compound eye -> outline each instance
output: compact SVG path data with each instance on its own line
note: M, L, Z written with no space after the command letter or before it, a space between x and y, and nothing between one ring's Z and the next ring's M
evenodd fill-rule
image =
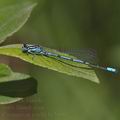
M23 44L23 47L27 47L27 44Z

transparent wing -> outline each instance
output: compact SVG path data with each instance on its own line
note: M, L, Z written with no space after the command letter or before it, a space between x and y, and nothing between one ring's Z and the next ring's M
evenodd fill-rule
M86 48L87 49L68 49L70 50L65 49L61 49L58 51L62 51L61 52L69 54L74 56L80 59L81 60L86 61L91 63L95 63L93 64L98 63L97 54L97 53L94 49L90 49Z

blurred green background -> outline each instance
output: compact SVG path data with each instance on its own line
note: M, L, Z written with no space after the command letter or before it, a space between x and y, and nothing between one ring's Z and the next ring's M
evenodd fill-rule
M110 65L115 67L119 67L120 63L120 23L120 1L118 0L113 1L109 0L103 1L105 0L76 0L72 1L66 0L36 0L38 4L32 13L27 23L16 33L4 43L28 43L39 44L50 48L59 49L64 48L69 49L92 48L96 50L98 55L99 60L99 64L106 65L104 66ZM119 88L120 83L119 74L110 74L103 71L97 70L96 72L101 82L100 85L87 80L80 78L73 77L58 73L54 71L36 67L32 65L23 62L17 59L10 59L10 63L14 70L19 71L24 71L27 73L29 73L37 79L39 85L37 94L20 102L9 105L4 105L1 113L1 117L5 120L19 120L23 119L28 120L120 120L120 86ZM14 67L16 65L19 67Z

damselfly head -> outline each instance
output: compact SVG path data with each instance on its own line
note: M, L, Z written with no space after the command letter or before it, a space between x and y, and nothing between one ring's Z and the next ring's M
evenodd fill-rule
M37 53L43 52L43 48L41 46L37 45L27 44L23 44L22 49L23 52L26 53L34 53L32 52L39 54Z

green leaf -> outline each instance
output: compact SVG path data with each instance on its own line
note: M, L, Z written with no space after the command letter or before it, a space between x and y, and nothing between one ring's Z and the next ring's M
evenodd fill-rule
M0 96L0 104L9 104L22 100L24 98L16 98L5 96Z
M68 61L62 60L62 61L56 58L52 58L44 56L38 55L34 56L34 57L33 59L33 55L27 55L27 54L22 52L21 47L22 49L22 45L18 44L14 45L10 45L6 46L0 48L0 54L10 56L19 58L25 61L33 64L36 65L47 68L53 70L63 73L70 75L84 78L95 82L99 83L99 80L97 76L96 75L95 71L88 66L83 64L77 63L71 62L73 61ZM51 51L58 54L63 55L63 53L58 52L54 50L46 48L43 48L49 51ZM70 55L64 54L65 56L69 56Z
M32 78L28 75L19 73L12 72L10 68L6 65L2 64L0 64L0 68L2 71L2 68L4 72L7 71L8 73L8 70L10 74L6 74L6 76L2 76L2 78L0 75L0 104L7 104L16 102L23 99L24 97L32 95L35 93L36 93L37 85L36 81L34 79L30 79ZM0 73L1 75L1 71ZM3 75L3 72L2 73Z
M11 35L19 30L25 23L29 17L31 12L33 8L36 4L27 0L26 2L26 0L22 2L12 0L7 2L0 1L0 43L4 41L7 37L11 36Z
M11 74L11 70L8 66L4 64L0 64L0 77L6 76Z

